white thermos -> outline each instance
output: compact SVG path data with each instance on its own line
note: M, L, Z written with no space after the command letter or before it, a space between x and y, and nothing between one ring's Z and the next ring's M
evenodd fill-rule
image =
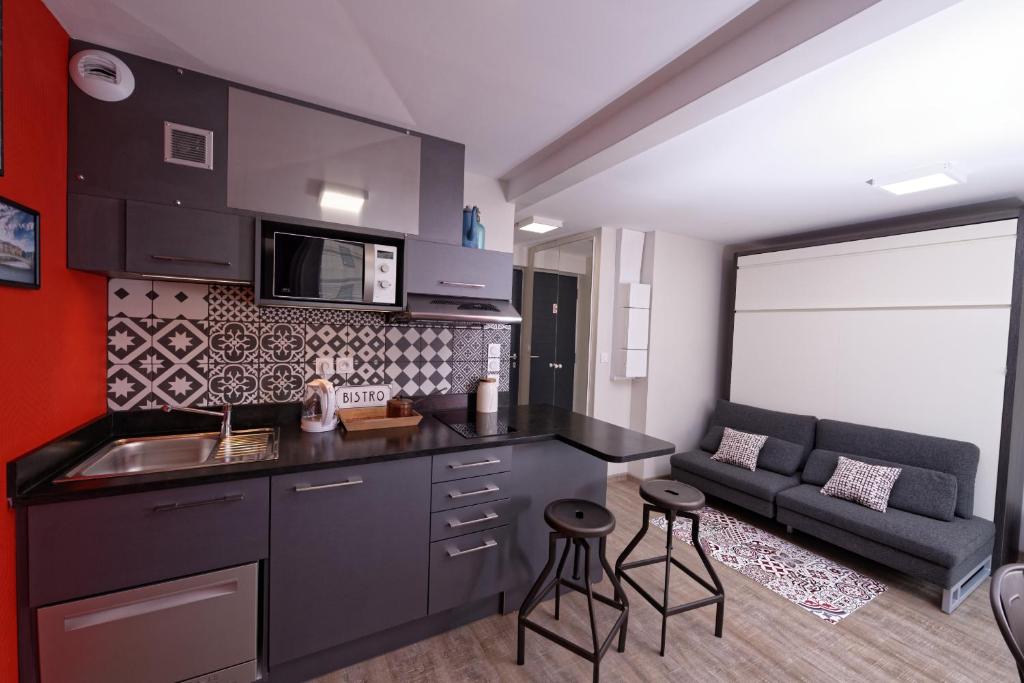
M485 414L496 413L498 410L498 382L496 378L489 377L481 379L478 385L476 404L476 412Z

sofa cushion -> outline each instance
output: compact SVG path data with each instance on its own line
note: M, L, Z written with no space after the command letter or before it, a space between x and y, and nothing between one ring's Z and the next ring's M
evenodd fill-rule
M769 436L757 460L757 467L785 475L791 475L796 473L803 463L806 455L804 448L799 444L783 440L776 437ZM717 425L711 425L700 442L699 447L709 453L714 453L718 450L724 431L724 427Z
M853 424L831 420L819 420L815 448L850 454L856 457L864 456L901 465L909 465L948 473L957 478L957 492L956 515L968 519L973 515L975 481L979 458L979 448L970 443L894 430Z
M715 461L742 467L751 471L756 469L758 457L767 439L764 435L751 434L726 427L723 433L723 437L718 449L711 457Z
M889 507L946 521L953 520L957 501L957 478L945 472L901 464L902 470L893 487L888 502ZM880 460L861 456L816 449L809 456L801 476L803 483L822 486L829 480L836 467L839 457L846 456L875 465L891 465L892 461Z
M814 446L816 418L812 416L798 415L745 405L719 399L708 425L718 425L756 434L761 434L798 444L804 449L804 457Z
M942 521L891 508L884 516L855 503L822 495L817 486L805 484L780 492L776 498L776 504L781 509L787 509L929 561L944 567L952 567L971 555L983 544L990 544L994 536L994 525L990 521L977 518L969 520L957 517L950 521Z
M760 469L753 471L715 461L706 452L697 450L673 455L670 460L672 466L739 490L752 496L768 501L773 501L778 492L800 484L799 476L786 476Z
M893 485L901 472L900 468L869 464L855 459L840 456L837 466L833 474L820 491L824 495L851 501L879 512L885 513Z

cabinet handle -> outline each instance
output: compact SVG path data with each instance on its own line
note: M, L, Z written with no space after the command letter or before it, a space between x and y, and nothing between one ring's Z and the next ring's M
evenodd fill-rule
M495 492L501 490L497 485L489 484L485 488L474 491L464 492L455 491L448 494L449 498L456 499L473 496Z
M442 280L438 283L447 286L461 287L474 288L484 288L487 286L485 284L477 283L470 283L454 281L446 281Z
M188 257L167 255L155 254L150 254L150 258L161 261L180 262L223 266L228 267L232 265L230 261L211 259L207 259L196 257Z
M500 464L501 460L496 458L490 458L486 460L468 463L461 463L449 464L450 469L456 470L488 465Z
M498 545L498 541L491 539L487 539L482 545L465 550L448 550L448 556L452 558L495 547Z
M215 504L237 502L244 500L244 494L235 494L218 498L191 502L183 503L174 503L158 505L153 507L153 512L162 512L173 511Z
M457 528L484 522L496 519L500 516L494 512L489 512L482 517L466 521L455 520L451 520L447 523L450 528Z
M344 481L318 485L301 485L294 488L294 492L307 492L355 485L364 483L362 478L357 477Z

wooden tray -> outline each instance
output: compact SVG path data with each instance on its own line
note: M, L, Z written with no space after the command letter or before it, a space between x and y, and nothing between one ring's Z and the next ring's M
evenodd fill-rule
M417 426L422 419L422 415L414 411L412 415L406 417L388 418L386 405L376 407L338 409L337 415L347 431L363 431L381 429L412 427Z

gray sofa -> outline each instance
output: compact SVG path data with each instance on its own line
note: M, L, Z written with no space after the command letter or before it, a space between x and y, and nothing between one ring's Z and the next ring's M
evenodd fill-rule
M741 506L768 517L774 517L776 496L783 490L801 485L799 473L814 445L816 417L796 415L719 400L709 422L709 428L698 450L673 455L670 460L674 479L693 485L702 491ZM758 460L758 468L753 471L711 460L710 455L717 451L724 426L750 433L762 434L769 437Z
M995 524L973 515L975 479L980 455L977 447L970 443L830 420L821 420L719 401L699 450L672 456L673 478L759 513L773 516L781 523L943 588L942 611L951 612L990 574ZM903 469L892 490L887 511L883 514L855 503L822 495L819 491L832 474L841 454L874 464L898 465ZM720 440L722 426L770 435L754 472L709 460ZM784 440L800 438L798 427L810 419L813 450L808 450L795 474L783 474L771 457L762 471L762 461L773 438Z

